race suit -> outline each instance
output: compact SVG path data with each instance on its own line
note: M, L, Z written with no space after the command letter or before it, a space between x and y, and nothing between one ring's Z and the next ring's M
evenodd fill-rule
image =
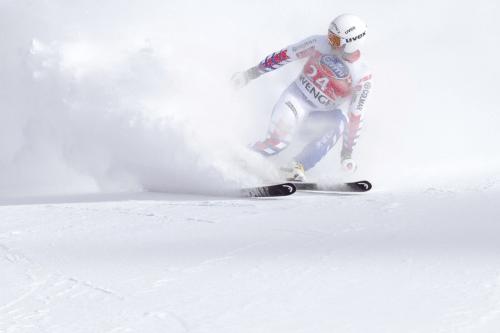
M371 75L366 65L362 60L359 51L346 57L341 52L332 48L328 41L327 36L317 35L306 39L268 56L258 65L252 68L248 72L251 79L276 69L286 64L299 59L308 58L300 75L282 94L279 100L274 107L269 128L265 140L256 143L252 148L265 155L273 155L278 153L289 146L297 129L312 128L314 133L300 154L294 158L303 165L305 170L310 169L320 161L336 143L342 135L343 145L341 152L342 159L350 158L354 147L357 142L362 125L363 113L372 84Z

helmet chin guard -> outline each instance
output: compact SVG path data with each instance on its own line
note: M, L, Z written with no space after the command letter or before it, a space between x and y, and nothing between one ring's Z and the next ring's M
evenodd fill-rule
M334 19L330 24L328 34L329 41L333 48L340 49L347 53L353 53L361 48L366 38L367 30L367 25L362 19L357 16L350 14L342 14Z

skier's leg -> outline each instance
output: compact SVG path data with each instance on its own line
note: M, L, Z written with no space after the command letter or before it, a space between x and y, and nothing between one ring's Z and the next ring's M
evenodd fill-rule
M308 143L299 155L295 157L295 161L301 164L305 170L311 169L313 167L328 153L342 135L346 121L343 113L339 110L333 111L318 111L309 113L308 117L304 122L304 130L310 138Z
M298 124L303 120L305 115L307 112L301 102L301 93L298 89L295 84L293 84L285 90L278 101L274 106L269 127L266 135L266 139L255 143L252 147L254 150L266 156L269 156L277 154L289 146Z

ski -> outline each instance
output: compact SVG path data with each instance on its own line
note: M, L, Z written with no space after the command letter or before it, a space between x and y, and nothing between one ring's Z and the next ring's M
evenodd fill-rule
M241 195L244 197L268 197L287 196L292 194L296 192L296 186L291 183L281 183L283 184L278 184L266 186L261 186L241 189Z
M372 188L372 184L368 181L364 180L363 181L349 182L345 183L331 184L323 184L308 182L293 182L293 183L298 191L312 191L335 192L343 192L347 193L358 192L367 192Z

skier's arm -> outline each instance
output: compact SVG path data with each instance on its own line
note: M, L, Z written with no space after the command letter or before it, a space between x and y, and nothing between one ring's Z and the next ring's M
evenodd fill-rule
M307 57L314 51L318 42L318 36L311 36L295 44L289 46L279 51L270 54L257 65L244 72L236 73L232 79L234 84L239 87L243 86L249 82L268 72L275 70L295 60Z
M277 69L295 60L303 58L309 56L315 48L318 40L318 36L311 36L299 42L289 46L277 52L270 54L257 65L249 70L254 76L255 78L263 74Z
M343 140L343 145L341 155L342 162L349 170L348 161L351 160L353 150L359 137L363 122L363 115L365 110L368 97L372 88L372 81L371 74L367 74L361 79L355 87L355 92L352 97L351 103L349 107L348 118L348 123L344 131Z

